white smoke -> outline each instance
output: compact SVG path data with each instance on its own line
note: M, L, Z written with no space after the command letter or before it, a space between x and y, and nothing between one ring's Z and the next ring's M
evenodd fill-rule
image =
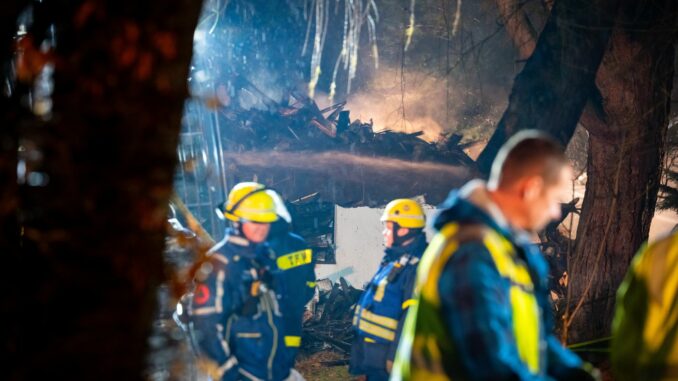
M505 92L494 89L485 89L485 106L477 106L480 102L477 92L457 83L449 83L443 78L420 70L406 69L404 77L400 75L400 68L383 67L374 73L370 81L362 89L368 89L349 95L346 108L351 111L351 120L358 119L364 122L374 121L374 131L390 130L410 133L423 131L422 138L428 141L435 141L441 139L441 134L456 132L464 134L468 130L476 137L477 133L474 129L487 130L491 131L503 112L506 97Z

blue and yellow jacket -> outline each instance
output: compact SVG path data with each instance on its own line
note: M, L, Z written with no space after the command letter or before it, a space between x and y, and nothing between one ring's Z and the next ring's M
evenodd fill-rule
M377 272L365 289L356 307L353 323L356 335L351 354L350 371L355 374L370 374L386 372L386 362L394 359L397 346L407 310L413 304L412 293L418 264L427 244L425 234L416 236L413 242L406 246L386 249L384 258Z
M303 238L289 231L289 226L282 219L272 225L273 227L268 242L276 257L276 288L284 321L284 350L280 352L285 358L284 362L288 368L293 368L298 351L301 344L303 314L306 305L314 295L315 289L315 277L313 253Z
M678 232L643 247L634 259L626 276L618 291L615 316L613 324L613 335L611 359L615 380L626 381L666 381L678 379Z
M275 271L275 257L267 245L255 245L238 235L227 234L225 238L211 249L208 255L209 260L202 265L196 274L194 294L188 312L194 340L200 354L215 362L219 368L211 376L218 380L266 380L275 381L284 380L290 373L286 358L278 353L284 350L284 321L274 286Z
M491 202L483 183L475 182L451 194L436 219L434 225L438 232L426 251L419 266L415 291L417 302L408 313L391 377L392 380L453 380L457 381L480 380L496 381L509 380L531 381L564 380L589 380L591 376L582 369L583 363L577 356L564 348L552 334L553 322L547 286L548 266L537 247L530 242L527 236L509 228L495 204Z

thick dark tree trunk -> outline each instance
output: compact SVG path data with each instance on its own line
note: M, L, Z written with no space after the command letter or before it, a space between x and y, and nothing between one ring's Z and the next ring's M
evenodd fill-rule
M613 315L615 294L633 255L647 238L655 207L662 163L674 69L674 44L678 8L673 0L640 2L624 8L599 72L597 83L602 95L604 117L596 120L589 118L582 120L589 133L588 179L574 255L570 259L569 307L565 317L565 334L569 343L608 336Z
M487 145L476 161L482 173L488 173L492 162L499 149L507 139L522 129L537 129L548 132L566 145L574 132L585 103L595 91L594 78L608 43L615 17L621 0L568 0L556 1L548 20L537 42L535 50L516 79L509 100L509 105Z
M14 280L19 269L19 227L17 221L18 188L16 178L18 138L16 133L17 127L17 122L22 115L22 111L16 98L8 97L3 94L4 88L0 87L0 185L0 231L0 250L3 254L0 278L0 305L3 311L7 311L5 319L5 328L1 330L0 339L6 362L15 363L17 359L18 347L18 337L15 333L19 321L16 314L9 312L15 309L18 301L20 285ZM15 28L17 17L22 7L22 1L5 1L0 6L0 83L4 84L3 77L11 52L12 39L11 35Z
M614 295L633 254L647 237L655 206L672 81L673 65L672 43L676 28L676 12L674 2L625 2L622 6L612 41L597 72L596 83L598 88L582 113L580 121L589 132L588 182L578 234L575 257L570 264L571 286L569 307L565 322L569 329L561 331L573 342L600 337L608 333L613 310ZM508 32L523 56L530 54L529 25L519 13L519 5L513 1L497 0L498 6L504 18Z
M22 231L19 267L13 269L7 281L15 284L9 309L17 318L13 334L20 346L13 348L16 360L6 372L10 379L100 379L131 380L143 378L148 333L152 323L156 288L163 277L162 255L167 205L171 191L183 103L187 94L186 83L192 48L192 38L201 5L201 1L181 0L149 1L109 1L101 0L65 2L45 0L46 14L55 23L57 34L52 118L47 121L25 116L13 125L24 150L21 154L27 163L27 173L19 179L19 213ZM17 182L2 183L3 192Z

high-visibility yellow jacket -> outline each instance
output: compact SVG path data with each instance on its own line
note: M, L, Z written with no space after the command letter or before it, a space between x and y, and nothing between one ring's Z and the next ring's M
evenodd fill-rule
M474 183L451 195L435 222L438 232L424 254L418 270L414 297L418 300L408 312L390 380L440 381L517 380L523 381L588 380L592 377L582 369L583 363L576 355L562 347L551 332L552 322L547 286L548 265L536 246L530 243L528 237L509 228L506 223L501 223L496 207L489 199L483 185Z
M678 380L678 299L675 295L678 291L678 234L674 234L658 241L642 247L633 261L626 277L618 291L617 300L617 308L613 324L613 336L611 358L616 381L659 381Z

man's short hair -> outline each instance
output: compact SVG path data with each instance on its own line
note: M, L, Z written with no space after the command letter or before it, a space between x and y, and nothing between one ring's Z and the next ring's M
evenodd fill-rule
M523 178L536 175L541 176L546 184L552 184L558 181L561 169L569 163L562 146L548 134L537 130L524 130L514 135L502 146L493 162L488 183L489 187L496 189L506 188L510 187Z

